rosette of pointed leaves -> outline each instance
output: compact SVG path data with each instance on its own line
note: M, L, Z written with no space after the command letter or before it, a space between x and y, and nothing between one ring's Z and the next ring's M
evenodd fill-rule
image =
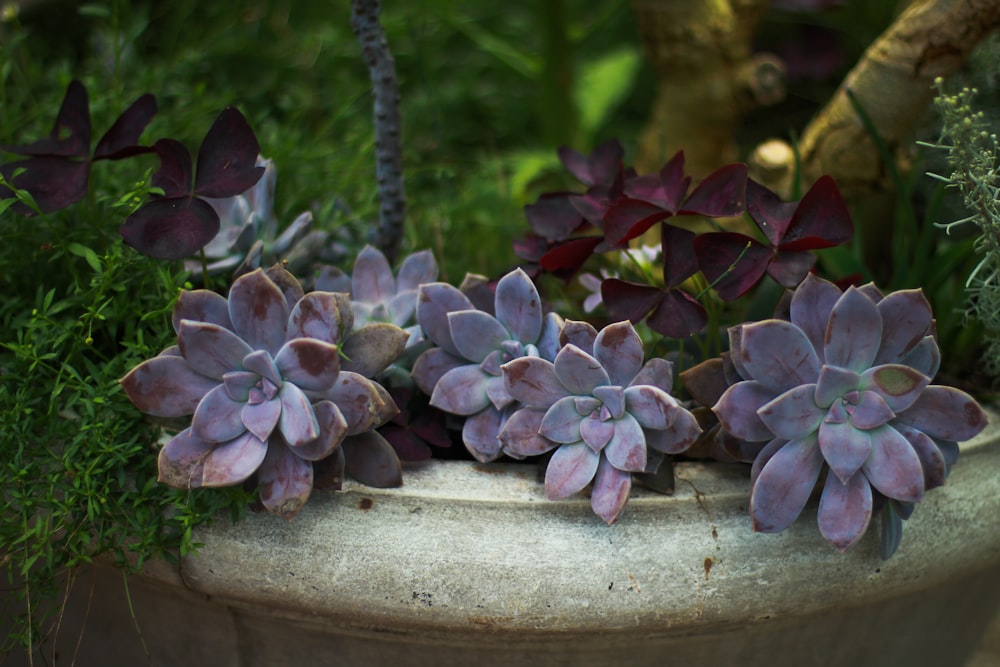
M594 512L609 524L616 521L628 500L633 473L654 472L667 454L677 454L695 442L701 430L692 414L669 394L672 381L672 364L656 357L643 365L643 344L630 322L611 324L599 332L584 323L574 323L572 341L561 348L553 362L531 356L512 360L501 367L508 393L523 405L505 424L499 436L507 453L519 457L539 454L555 449L546 469L545 486L548 499L561 499L577 493L592 482L591 503Z
M949 466L957 458L957 442L973 437L986 426L986 415L974 399L958 389L930 384L940 361L929 304L918 289L901 291L884 296L871 285L842 292L834 285L809 274L790 299L790 321L771 319L730 329L731 359L742 380L729 387L713 408L727 432L759 447L752 471L751 515L755 531L778 532L790 525L801 512L823 472L827 471L818 508L818 526L826 540L843 552L855 544L866 531L876 502L919 503L926 491L944 483Z
M262 263L276 261L287 253L308 234L312 225L312 214L307 211L299 215L281 234L277 236L277 219L274 214L273 207L277 172L273 161L258 155L256 165L264 170L259 181L243 193L230 197L217 199L205 197L205 201L213 208L220 220L220 231L203 249L208 260L207 269L210 275L235 272L241 274L260 267ZM197 278L203 267L199 260L185 260L185 267Z
M562 319L552 313L543 316L540 297L533 283L524 271L517 269L501 278L497 284L494 301L495 315L476 308L462 291L446 283L428 283L419 288L417 318L425 336L438 346L424 351L414 364L412 376L418 387L431 397L430 405L449 413L465 417L462 433L463 443L477 459L484 462L496 459L503 453L497 435L509 416L518 406L506 389L500 368L507 361L526 356L541 356L552 360L558 348Z
M172 438L159 454L160 481L182 488L237 485L256 473L263 504L268 510L289 518L300 510L313 489L313 465L337 452L347 436L366 433L395 415L396 409L386 391L361 373L344 369L340 358L342 333L351 327L349 303L338 295L316 291L306 295L293 276L277 266L268 272L258 269L234 281L228 299L208 290L182 292L172 316L179 343L130 371L120 382L137 408L156 417L174 418L192 415L191 426ZM362 340L351 349L357 364L375 366L386 364L385 353Z
M395 277L384 253L367 244L356 257L351 276L347 275L333 267L324 267L315 281L315 289L350 293L356 325L380 322L388 322L408 330L411 345L419 338L419 327L414 325L415 319L418 289L420 285L437 281L438 267L432 253L428 249L406 256Z

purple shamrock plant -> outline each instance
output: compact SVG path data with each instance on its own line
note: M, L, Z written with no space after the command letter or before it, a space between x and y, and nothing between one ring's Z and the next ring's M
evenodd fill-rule
M338 486L341 470L360 477L364 483L385 486L400 484L399 465L389 446L372 431L398 412L386 390L368 378L384 369L402 350L407 334L389 323L349 336L354 320L345 296L321 291L305 294L297 280L281 267L247 273L233 283L228 299L208 290L183 291L172 314L178 344L137 366L120 381L127 395L141 411L162 418L191 417L191 425L169 440L159 453L160 481L181 488L238 485L255 474L262 503L270 511L290 519L305 505L316 479L334 480L327 485Z
M502 277L495 288L495 315L476 308L471 300L458 288L439 282L422 285L418 290L417 319L426 337L436 345L422 353L413 366L412 377L417 386L431 397L429 405L465 418L462 431L463 442L473 456L483 462L495 460L503 454L501 443L497 436L506 421L518 406L508 391L500 369L503 363L520 357L531 356L555 359L563 319L552 313L543 315L541 298L534 284L523 270L518 269Z
M642 342L630 322L618 322L598 331L585 322L568 322L562 337L564 344L553 361L537 357L520 357L501 366L507 392L520 403L498 434L507 454L517 458L542 454L556 449L548 462L545 475L546 496L552 501L578 493L592 482L591 505L594 512L610 525L618 519L628 500L634 473L654 473L667 455L680 453L696 441L701 430L693 415L669 394L673 380L671 363L657 357L643 364L644 354Z
M986 426L987 416L972 397L955 388L930 384L940 362L930 306L919 290L905 290L884 295L871 285L842 292L832 284L809 274L791 296L789 319L772 319L730 328L731 362L740 378L724 392L713 408L725 430L754 449L750 511L755 531L781 532L798 517L819 481L823 480L817 521L823 537L842 552L855 544L865 532L875 511L883 510L883 557L889 557L898 545L901 523L927 491L943 484L958 455L957 442L972 438Z

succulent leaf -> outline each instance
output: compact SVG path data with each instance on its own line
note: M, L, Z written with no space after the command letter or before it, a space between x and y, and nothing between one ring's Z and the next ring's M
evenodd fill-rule
M406 331L395 325L387 323L372 323L354 330L343 344L342 351L346 359L341 362L341 367L345 370L353 372L368 378L373 378L381 373L399 358L406 346L409 335Z
M460 415L473 415L490 405L490 400L486 388L486 382L491 377L486 374L476 365L463 365L449 371L437 382L431 395L430 405L448 412Z
M781 394L758 409L757 414L770 432L779 437L789 440L801 439L816 431L827 412L818 406L814 400L817 385L805 384L793 388Z
M516 458L539 455L552 449L558 445L547 439L540 434L541 423L545 414L545 410L526 407L514 412L506 422L498 435L504 450L507 454Z
M553 363L539 357L522 357L506 363L501 368L508 393L516 400L529 407L547 409L557 400L569 394L558 378Z
M741 330L739 356L743 368L748 373L743 377L749 377L776 392L782 392L802 384L815 382L820 370L819 361L815 350L801 329L791 323L778 320L766 320L743 326Z
M192 434L199 439L216 443L232 440L244 433L247 429L241 417L241 412L245 403L235 401L230 398L224 386L220 384L205 394L198 406L192 419L191 428Z
M301 389L294 384L286 382L281 387L278 393L281 408L278 427L282 435L289 445L295 447L316 439L320 434L318 422L310 401Z
M602 458L595 474L593 488L591 494L591 506L594 512L609 525L617 521L628 500L631 487L631 474L620 470L610 463L608 459Z
M205 487L213 487L228 486L240 483L245 480L257 470L264 459L268 448L267 443L263 442L248 431L234 439L214 446L205 458L201 483Z
M630 414L626 413L622 418L614 421L614 430L612 438L603 451L608 462L614 467L621 471L628 472L644 472L647 463L646 440L641 424ZM594 421L590 419L586 421Z
M594 355L606 371L612 385L626 386L631 382L642 367L644 354L641 340L630 322L625 321L606 326L598 334L593 345Z
M872 486L887 497L906 502L918 502L922 499L924 491L924 476L919 457L907 440L891 426L887 425L870 431L872 438L872 446L871 453L862 469Z
M514 338L523 343L533 343L537 341L541 332L543 316L540 297L534 284L523 270L517 269L503 276L497 284L495 302L496 318L510 333Z
M592 481L597 471L601 458L600 454L584 444L580 443L560 446L554 453L550 459L546 469L545 480L546 497L550 500L559 500L578 493Z
M134 368L119 381L121 385L130 399L140 411L158 417L170 418L190 415L194 413L200 400L211 390L218 385L218 381L195 372L181 356L162 355L145 361Z
M451 338L460 355L468 360L480 363L486 358L489 353L499 348L502 343L510 338L510 334L507 330L498 320L488 313L478 310L465 310L448 313L447 319L451 334Z
M313 464L297 456L282 442L268 448L267 455L261 463L258 472L258 483L260 490L260 499L267 510L288 520L292 519L303 507L311 494L313 486Z
M871 519L873 502L871 486L862 474L855 474L845 482L833 475L827 476L818 511L818 525L821 533L828 542L842 552L853 546L866 531Z
M555 371L561 382L568 392L575 395L589 395L595 387L610 384L610 379L602 364L589 354L574 345L570 344L563 347L557 355L554 362Z
M788 527L799 515L817 482L824 461L815 434L801 440L789 441L778 449L763 466L753 484L750 503L754 531L768 533L779 532Z
M275 356L286 339L289 314L289 307L283 293L274 282L269 279L262 269L258 269L237 279L232 285L229 295L229 313L236 333L254 350L265 350Z
M860 373L870 368L878 352L882 334L882 319L876 304L852 286L841 297L832 309L827 327L824 349L826 363Z
M189 427L172 437L161 449L158 455L158 481L180 489L198 488L202 485L202 481L205 459L216 443L210 443L194 436Z
M313 338L296 338L285 343L279 351L274 361L278 371L283 379L296 385L305 391L321 392L329 388L336 379L340 369L340 354L337 346Z
M507 410L502 411L488 404L486 408L466 418L462 431L463 442L472 455L481 462L491 462L501 455L501 442L497 435L501 431L506 420Z

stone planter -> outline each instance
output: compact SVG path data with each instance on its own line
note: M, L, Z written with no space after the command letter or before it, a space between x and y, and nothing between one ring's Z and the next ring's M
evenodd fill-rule
M136 619L131 619L119 573L106 570L81 575L57 645L62 662L106 667L146 664L136 624L153 665L273 666L292 665L742 665L960 666L967 663L1000 601L1000 428L995 426L967 445L946 486L931 492L906 525L902 547L888 563L879 560L876 530L845 555L825 544L816 529L814 504L785 534L752 534L747 513L748 481L745 467L680 463L675 497L636 490L619 524L609 527L592 515L586 498L547 503L533 466L437 462L408 472L402 489L379 490L348 483L343 493L318 493L293 522L261 513L236 526L223 520L198 535L205 547L173 568L161 564L129 582ZM81 621L89 603L89 623Z

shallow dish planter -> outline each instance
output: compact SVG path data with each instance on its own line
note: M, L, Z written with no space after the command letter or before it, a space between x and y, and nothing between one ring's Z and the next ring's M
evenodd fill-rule
M610 528L591 512L587 498L546 503L533 466L438 462L410 472L402 489L375 489L347 482L343 493L318 493L293 522L262 512L235 526L224 520L198 534L203 549L174 568L161 563L129 582L136 620L130 619L118 572L99 571L91 600L91 578L84 573L60 634L59 653L65 661L76 652L77 664L114 666L146 663L136 624L153 664L274 665L320 664L639 665L965 665L996 610L1000 594L1000 474L1000 416L992 410L990 429L966 444L947 484L927 497L906 527L903 545L890 561L879 560L876 530L845 555L825 544L814 524L814 503L789 531L774 535L752 534L746 507L749 482L744 468L718 464L679 463L677 493L672 498L637 489L622 520ZM78 651L78 626L89 603L90 611Z

